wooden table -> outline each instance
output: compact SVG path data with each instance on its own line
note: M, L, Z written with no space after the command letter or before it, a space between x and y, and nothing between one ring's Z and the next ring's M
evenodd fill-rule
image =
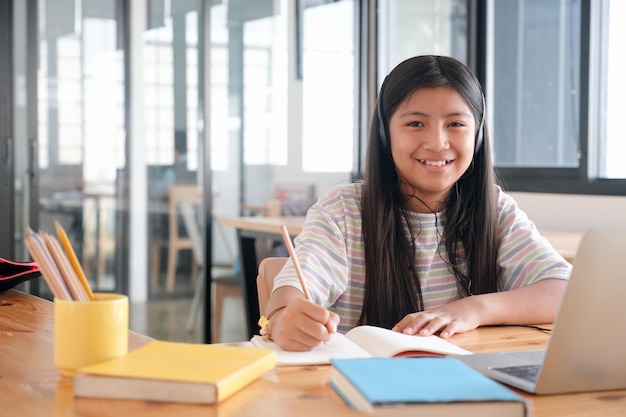
M105 400L73 397L71 380L60 376L53 363L53 303L15 290L0 293L0 414L4 416L24 416L143 417L200 416L207 417L254 416L341 416L363 416L347 406L328 384L331 366L313 366L277 368L238 393L218 405L209 406L124 400ZM626 415L626 390L617 391L544 396L523 394L528 401L529 417L583 416L598 415L605 417ZM481 352L544 347L549 335L537 330L518 327L486 327L451 337L450 341L473 352ZM129 348L133 349L148 342L150 338L131 332L129 336Z
M222 225L234 227L237 231L241 263L241 267L245 285L244 298L248 328L248 334L251 336L258 333L257 321L260 316L259 314L256 281L259 260L257 258L254 241L258 238L267 238L282 241L280 227L285 224L292 237L299 234L304 224L305 217L278 217L244 216L245 217L221 218L218 220ZM582 237L581 233L546 230L541 230L542 235L570 262L572 262Z
M246 310L247 325L249 337L258 333L259 329L257 323L260 316L258 302L256 279L258 272L258 261L255 246L256 238L268 238L273 240L282 241L281 226L285 225L291 237L300 233L306 217L272 217L250 216L248 217L222 218L218 219L221 225L234 227L237 231L240 259L244 285L243 297Z

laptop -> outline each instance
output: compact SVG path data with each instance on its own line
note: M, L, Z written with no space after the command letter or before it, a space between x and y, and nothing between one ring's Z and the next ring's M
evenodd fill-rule
M617 228L608 230L592 229L584 234L577 253L568 285L548 343L545 350L486 353L454 356L460 360L495 380L534 394L554 394L605 390L626 389L626 230Z

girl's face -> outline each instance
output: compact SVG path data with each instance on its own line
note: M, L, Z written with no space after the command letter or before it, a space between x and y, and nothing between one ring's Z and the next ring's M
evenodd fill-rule
M391 140L391 153L398 173L400 177L401 189L405 195L415 195L425 202L433 210L438 211L440 202L445 199L455 183L469 167L474 155L476 124L472 110L457 91L451 87L444 86L432 88L420 88L402 102L390 118L389 125ZM414 211L423 212L431 212L416 199L410 199L409 204Z

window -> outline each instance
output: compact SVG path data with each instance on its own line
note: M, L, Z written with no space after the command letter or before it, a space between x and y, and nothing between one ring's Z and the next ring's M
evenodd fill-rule
M494 56L492 108L498 110L493 112L492 125L496 163L502 167L578 167L578 153L580 90L580 10L578 2L536 1L505 1L494 2L493 37Z
M156 167L171 165L174 161L175 138L176 132L184 132L187 152L187 168L191 171L196 171L198 167L198 66L197 11L182 7L166 7L161 10L153 9L152 19L149 23L149 28L143 33L143 57L145 158L148 165Z
M286 107L287 77L286 14L277 13L273 15L247 21L244 23L243 106L244 161L246 165L284 165L287 161L287 132Z
M342 172L348 173L353 169L352 160L355 133L354 122L356 116L355 101L355 87L358 71L355 65L355 32L355 2L345 0L336 2L322 1L303 1L302 6L302 17L299 30L302 37L302 159L303 171L323 173Z
M380 2L379 11L379 29L378 34L379 56L378 60L379 86L381 85L385 75L391 71L400 62L413 56L424 54L449 55L467 64L468 35L467 30L468 11L466 0L437 0L425 1L403 0L390 0Z
M626 190L626 170L619 159L625 148L616 126L624 107L620 99L626 92L626 84L620 75L626 70L625 59L618 49L626 33L621 23L626 16L626 7L618 0L593 1L589 0L559 1L489 0L488 61L487 91L495 164L506 188L513 191L555 192L589 194L624 194Z

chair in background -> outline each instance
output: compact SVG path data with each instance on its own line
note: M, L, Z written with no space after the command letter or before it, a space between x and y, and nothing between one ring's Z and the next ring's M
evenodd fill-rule
M182 220L192 245L192 253L195 261L198 266L196 281L196 286L189 316L186 327L189 332L193 331L205 291L205 279L203 249L203 245L200 227L195 209L196 205L189 198L181 198L178 203ZM225 297L242 297L241 279L233 275L213 276L213 283L215 286L215 295L214 310L212 328L212 342L219 342L221 337L221 331L222 315Z
M241 207L245 215L262 215L266 217L274 217L284 215L303 215L302 213L298 214L290 212L289 207L297 207L305 205L311 206L316 200L315 185L306 183L279 183L275 185L274 194L272 197L261 204L243 204ZM285 201L291 204L286 211L282 205Z
M288 258L284 257L269 257L262 260L259 265L259 269L256 284L257 282L257 287L259 307L259 311L264 314L266 305L268 301L272 291L275 278L285 264Z
M168 294L174 292L175 277L178 261L178 255L181 250L192 250L192 243L190 238L185 236L180 235L178 208L181 199L188 199L194 204L199 204L202 199L202 190L200 186L187 184L183 185L174 185L169 188L168 195L168 234L167 238L155 238L152 244L152 288L156 290L159 286L160 264L160 251L162 247L166 247L168 252L166 274L166 290ZM194 261L194 271L197 269Z
M316 190L315 188L315 184L305 183L277 183L275 185L274 198L281 200L311 200L315 199Z

